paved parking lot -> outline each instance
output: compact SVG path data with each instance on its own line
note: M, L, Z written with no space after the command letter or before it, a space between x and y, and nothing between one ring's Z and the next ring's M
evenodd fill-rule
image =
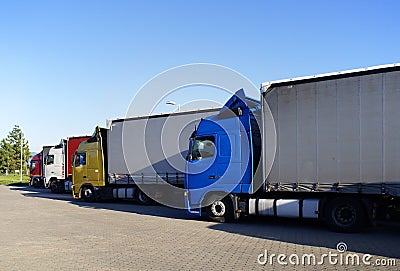
M375 227L362 233L352 234L342 234L330 232L317 222L299 222L295 220L262 220L248 219L239 223L221 224L191 218L183 211L160 206L141 206L126 202L86 203L72 200L71 195L54 195L49 190L0 186L0 270L202 270L290 270L400 270L400 224L380 223ZM360 266L346 266L346 258L348 254L355 255L360 259ZM309 254L316 255L316 265L301 265L303 255L306 262ZM280 259L286 266L278 263L276 255L272 257L272 266L268 261L263 265L258 264L265 262L265 252L268 259L274 254L285 254ZM340 254L335 248L340 241L347 244L348 251ZM398 266L379 267L376 265L393 258ZM323 254L327 254L322 265L318 265ZM291 254L296 254L299 258L299 265L294 264L297 258ZM329 264L329 253L333 263L337 260L337 264ZM369 266L362 262L363 256L367 262Z

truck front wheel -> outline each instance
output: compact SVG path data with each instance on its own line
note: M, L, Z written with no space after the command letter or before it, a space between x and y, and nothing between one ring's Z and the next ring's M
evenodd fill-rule
M35 188L39 188L40 186L40 182L39 178L35 177L33 178L31 178L29 184L31 186Z
M228 199L230 198L225 198L221 200L214 200L209 206L205 207L209 219L213 221L221 222L225 222L232 221L234 217L233 214L233 209L232 202Z
M51 180L50 183L50 188L53 194L54 193L60 193L59 184L58 185L58 180Z
M84 201L88 202L92 202L96 200L95 199L94 188L91 186L83 186L81 190L81 197Z
M355 232L361 230L364 225L365 227L366 217L365 211L360 201L357 199L345 196L347 197L338 197L331 200L327 205L325 210L326 214L326 221L328 225L332 230L340 232Z

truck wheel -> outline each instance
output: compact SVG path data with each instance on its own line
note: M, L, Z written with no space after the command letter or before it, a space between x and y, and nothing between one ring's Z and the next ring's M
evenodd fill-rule
M231 202L229 198L225 198L221 200L214 200L210 205L206 207L207 214L209 219L213 221L221 222L225 222L232 221L234 217L233 212L233 207Z
M32 186L35 188L39 188L40 186L40 182L39 178L33 178L32 182Z
M326 221L328 225L332 230L340 232L355 232L361 230L364 225L365 227L366 218L365 211L362 205L359 200L349 197L338 197L331 200L327 205L325 210L326 214Z
M84 186L81 190L81 197L84 201L89 202L91 202L95 201L95 196L93 187L89 186Z
M50 188L53 194L54 193L59 193L58 185L57 184L57 180L54 180L50 182Z
M143 192L144 191L138 190L137 196L138 202L142 205L150 205L152 203L152 199Z

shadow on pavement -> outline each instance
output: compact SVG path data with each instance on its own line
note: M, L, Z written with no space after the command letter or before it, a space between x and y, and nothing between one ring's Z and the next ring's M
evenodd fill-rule
M26 197L37 198L41 198L60 201L65 201L72 204L83 208L100 209L118 211L123 212L134 213L144 215L188 220L189 219L195 219L188 215L185 210L181 210L159 205L151 205L145 206L137 204L132 200L107 201L97 202L87 202L73 199L72 194L57 194L53 193L48 189L44 189L34 188L27 186L29 187L11 187L10 190L20 191L22 195Z
M237 223L222 223L209 226L210 229L258 238L309 246L331 248L333 253L337 253L336 245L340 242L345 242L348 248L347 251L365 254L377 255L392 258L400 258L400 222L395 222L377 221L376 224L359 233L340 233L329 231L322 222L314 220L302 221L295 219L279 219L260 217L259 218L251 217L243 220ZM269 252L278 254L283 252L277 251L271 251Z
M292 243L301 245L331 248L333 253L336 253L336 245L340 242L345 242L348 247L348 251L366 254L377 255L393 258L400 258L400 222L388 222L378 221L375 226L370 227L363 232L347 234L332 232L327 229L321 222L314 220L310 220L300 221L296 219L277 219L261 217L249 217L238 222L228 223L209 223L208 229L247 236L261 239ZM201 219L188 215L186 211L158 205L143 206L137 204L133 201L87 202L74 200L70 194L53 194L49 189L40 189L29 187L10 187L10 189L20 191L23 196L35 198L42 198L61 201L65 201L83 208L101 209L118 211L158 217L163 217L184 220L199 220ZM279 251L274 251L273 253L279 253Z

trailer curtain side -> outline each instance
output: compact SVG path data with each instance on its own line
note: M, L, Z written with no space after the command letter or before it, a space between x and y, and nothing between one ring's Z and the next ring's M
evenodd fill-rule
M108 175L129 175L137 181L143 179L153 181L158 177L176 179L182 184L184 180L185 159L188 151L189 141L190 136L202 118L218 113L220 108L208 109L150 116L112 120L108 135Z
M269 191L279 190L288 191L336 191L377 194L384 193L400 196L400 66L368 71L316 77L303 80L291 80L268 84L262 93L263 113L266 114L267 104L270 109L275 123L277 144L275 158L268 157L265 150L263 154L264 169L267 159L273 159L271 172L264 172L265 189ZM271 122L264 121L264 136ZM264 150L268 139L264 137Z

